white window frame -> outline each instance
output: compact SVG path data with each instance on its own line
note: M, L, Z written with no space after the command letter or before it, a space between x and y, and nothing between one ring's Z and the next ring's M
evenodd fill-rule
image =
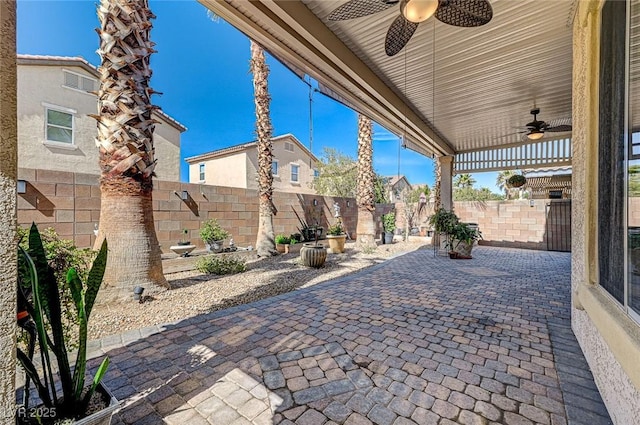
M275 176L279 176L279 164L278 160L272 160L272 175ZM273 172L274 168L274 164L275 166L275 173Z
M62 87L66 89L72 90L77 92L93 96L95 96L95 94L85 90L80 87L74 87L66 85L66 79L64 73L72 74L78 76L80 82L82 81L81 78L84 78L93 81L95 89L98 90L98 80L94 78L88 76L84 74L69 70L70 69L63 68L63 82Z
M295 163L292 163L290 164L291 166L290 181L293 183L300 183L300 165ZM295 173L296 179L294 180L293 178L294 174L293 170L295 166L297 168L297 172Z
M206 164L204 163L199 163L198 165L199 181L201 182L205 182L206 180Z
M65 149L70 149L72 150L79 149L75 143L76 127L76 118L77 110L43 102L42 105L44 108L44 138L43 144L49 146ZM71 115L72 122L71 125L71 143L50 140L47 137L49 124L48 121L48 113L49 109L55 111Z
M291 142L286 142L285 141L284 146L285 151L290 152L294 152L294 144ZM288 149L289 145L291 148L292 149Z

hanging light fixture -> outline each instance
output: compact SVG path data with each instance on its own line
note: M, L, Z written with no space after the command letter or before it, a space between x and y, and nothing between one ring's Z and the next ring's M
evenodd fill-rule
M526 136L531 140L537 140L541 139L544 135L544 132L534 129L530 131L530 133Z
M400 9L403 16L409 21L415 23L419 23L424 21L431 17L435 12L439 4L438 0L402 0L400 4Z

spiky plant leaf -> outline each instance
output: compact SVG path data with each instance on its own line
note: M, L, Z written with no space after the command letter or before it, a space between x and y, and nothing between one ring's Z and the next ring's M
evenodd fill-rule
M87 279L87 285L84 297L84 303L86 315L86 319L89 320L90 314L102 282L103 277L106 269L108 248L107 241L105 239L97 256L93 263Z
M52 407L53 405L51 398L49 394L48 387L43 384L41 380L37 370L30 358L19 348L17 348L17 358L24 370L36 387L38 394L44 405L48 407Z

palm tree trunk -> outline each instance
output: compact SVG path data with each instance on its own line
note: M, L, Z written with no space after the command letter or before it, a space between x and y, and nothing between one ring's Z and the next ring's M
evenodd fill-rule
M4 412L0 422L8 424L15 423L15 400L16 352L16 297L17 263L16 228L17 224L16 195L17 161L17 110L16 45L16 0L0 1L0 281L1 285L0 294L0 356L2 363L0 367L0 412Z
M154 16L149 9L147 0L102 0L97 10L100 21L100 54L102 61L100 68L100 88L98 94L98 133L97 142L100 154L101 180L101 210L99 231L96 244L100 244L105 237L109 243L109 253L104 280L106 291L101 291L101 298L130 298L134 286L144 286L149 293L169 286L162 272L161 253L154 226L152 202L153 173L156 163L154 158L153 137L155 123L151 115L154 108L150 98L153 91L148 84L152 73L149 64L151 54L155 52L149 38Z
M375 174L373 168L372 127L372 123L370 119L362 115L358 115L358 144L357 181L356 202L358 207L357 228L357 244L359 248L371 248L376 246L375 239L375 232L376 234L374 215L375 209L375 201L374 190Z
M273 184L272 165L273 154L272 149L272 126L270 116L270 98L267 81L269 72L263 49L256 43L251 40L251 57L250 66L253 77L258 157L259 220L256 244L257 256L262 257L277 255L275 243L273 224L273 216L276 212L272 199L273 193L272 182Z
M434 186L434 211L438 211L441 206L441 165L439 159L434 160L435 183Z

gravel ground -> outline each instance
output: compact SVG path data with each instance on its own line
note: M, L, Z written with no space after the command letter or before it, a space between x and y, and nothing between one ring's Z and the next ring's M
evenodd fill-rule
M266 259L258 259L253 255L247 255L247 272L224 276L204 275L195 270L173 273L166 276L173 289L150 296L146 296L143 304L133 304L129 302L98 304L93 308L88 337L95 339L153 325L171 322L200 314L223 309L291 291L303 287L307 287L331 279L350 274L382 262L391 257L418 249L426 248L425 242L410 241L378 246L377 250L367 254L356 250L353 243L347 243L345 253L341 254L329 254L324 267L317 269L305 267L300 263L299 254L285 254Z

